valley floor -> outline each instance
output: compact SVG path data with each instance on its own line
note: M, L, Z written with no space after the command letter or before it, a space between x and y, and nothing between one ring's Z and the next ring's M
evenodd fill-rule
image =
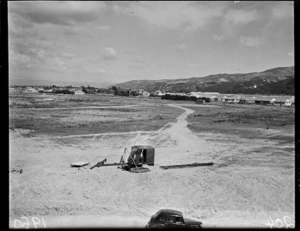
M158 129L125 131L117 130L93 133L71 134L41 133L33 135L24 134L27 130L20 128L10 130L10 167L22 168L23 173L11 172L9 176L10 186L10 227L16 227L25 221L25 216L29 221L30 227L34 227L33 220L39 219L39 226L43 224L48 227L144 227L151 216L161 208L180 209L185 217L203 221L203 227L268 227L271 220L280 224L291 227L295 225L295 174L294 129L292 125L266 128L262 126L227 126L233 122L223 121L223 125L212 125L213 116L204 117L205 111L208 115L215 114L213 110L222 112L224 105L201 105L178 103L167 101L155 106L173 112L174 118L166 121ZM93 165L107 157L107 162L118 162L125 148L129 148L135 144L147 144L155 146L155 166L149 166L150 172L138 174L123 171L115 166L95 168L91 170L88 166L80 168L71 168L69 163L85 160ZM212 161L216 164L212 166L163 170L158 166L165 165ZM137 106L130 106L131 110Z

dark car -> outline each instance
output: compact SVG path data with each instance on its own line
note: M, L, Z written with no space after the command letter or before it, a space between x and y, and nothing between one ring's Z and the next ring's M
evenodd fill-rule
M163 210L159 210L156 214L152 216L146 226L146 228L202 228L202 222L201 222L186 218L184 218L182 212L177 210L167 209L161 209Z

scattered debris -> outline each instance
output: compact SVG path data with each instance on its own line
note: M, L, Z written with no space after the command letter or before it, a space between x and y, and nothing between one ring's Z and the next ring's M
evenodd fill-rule
M9 172L19 172L20 174L24 171L21 169L15 168L11 168L13 169Z
M155 151L154 147L147 145L136 145L131 147L131 153L125 148L119 163L113 162L115 163L108 163L106 158L89 168L92 169L96 167L115 166L134 173L139 173L148 172L151 170L146 167L142 167L143 165L150 166L154 166L154 157ZM205 163L198 163L197 162L190 164L172 165L160 166L161 169L180 168L191 167L206 166L213 165L213 162ZM89 164L89 162L82 161L71 164L72 167L81 167ZM186 151L189 152L189 150Z
M99 162L91 167L90 169L92 169L96 167L100 167L102 165L107 161L106 157L104 160Z
M172 165L160 166L160 168L165 169L163 170L174 168L180 168L191 167L206 166L212 165L215 163L211 162L205 163L200 163L194 162L196 163L188 164L176 165Z
M73 163L70 164L72 168L73 167L82 167L86 165L89 165L90 163L86 161L81 161Z

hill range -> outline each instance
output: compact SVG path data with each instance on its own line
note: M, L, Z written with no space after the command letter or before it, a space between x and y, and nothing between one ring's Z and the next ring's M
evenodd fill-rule
M266 70L261 72L226 74L220 74L210 75L203 77L196 77L177 79L147 80L134 80L122 83L116 84L114 86L124 89L143 89L150 92L158 91L179 92L217 92L227 94L277 94L294 95L294 66L289 67L279 67Z

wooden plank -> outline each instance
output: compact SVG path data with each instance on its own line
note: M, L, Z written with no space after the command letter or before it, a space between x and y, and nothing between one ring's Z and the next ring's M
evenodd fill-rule
M103 164L98 167L109 166L115 166L121 164L119 163L118 163L114 162L116 163L113 163Z
M203 163L196 163L198 162L190 164L172 165L161 166L159 167L163 169L167 170L165 169L175 168L179 168L192 167L207 166L213 165L214 164L213 162Z
M85 161L80 161L78 162L72 163L70 164L72 168L73 167L80 167L90 164L89 162Z

